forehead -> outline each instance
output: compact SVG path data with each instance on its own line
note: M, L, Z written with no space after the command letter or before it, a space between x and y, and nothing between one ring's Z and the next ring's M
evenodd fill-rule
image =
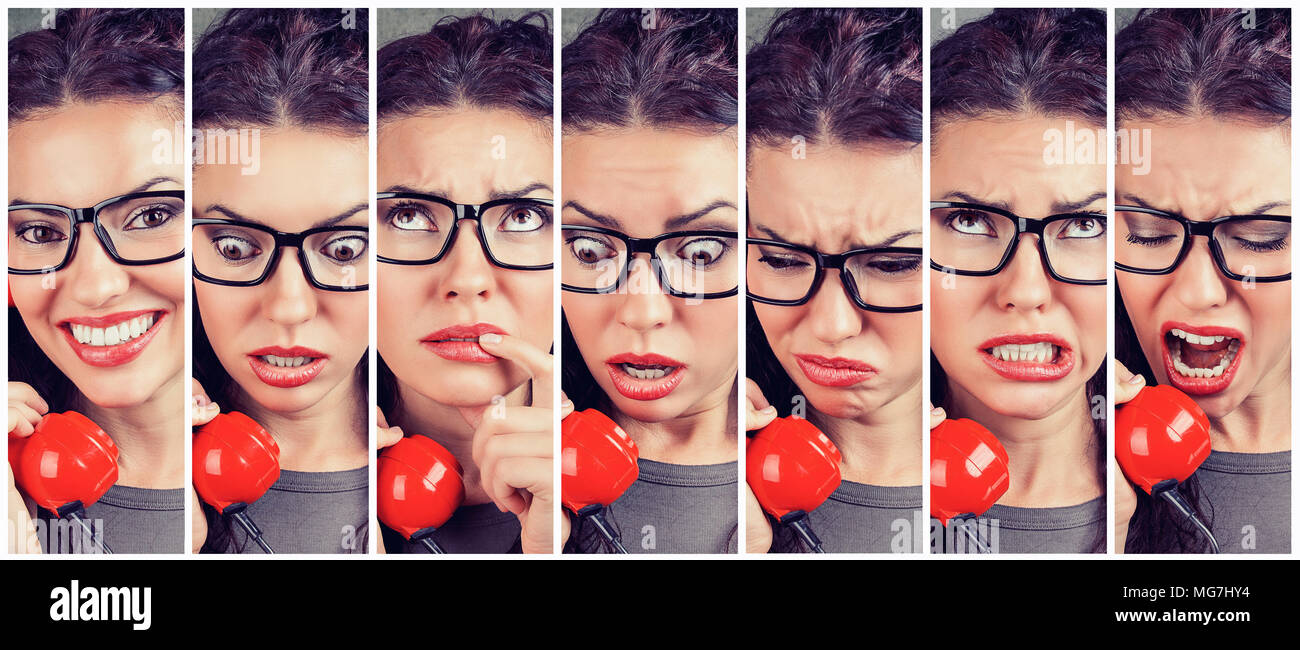
M722 200L738 206L738 147L733 133L706 135L682 131L669 131L639 128L565 136L563 143L563 200L578 202L587 209L614 217L642 236L660 234L665 221L673 217L694 212L715 201ZM715 211L714 215L738 225L738 212L728 209Z
M921 147L847 147L832 145L809 145L804 151L794 151L790 148L761 147L750 149L747 190L748 215L751 223L776 232L786 239L832 252L851 247L868 245L902 232L921 229Z
M1127 131L1131 140L1136 136L1134 154L1116 168L1117 202L1127 195L1136 196L1155 206L1180 212L1190 216L1209 218L1249 210L1258 205L1274 201L1290 201L1290 161L1289 125L1271 127L1224 121L1213 118L1127 122L1120 127Z
M931 199L942 200L948 192L959 191L990 201L1005 203L1026 217L1045 217L1053 202L1074 202L1106 189L1105 140L1095 128L1077 120L1031 116L1003 119L958 120L944 125L934 136L931 161ZM1055 159L1051 147L1064 141L1065 158Z
M238 213L284 231L294 232L307 229L317 222L344 212L356 204L368 202L368 144L365 136L348 136L291 128L276 129L251 129L241 146L246 148L247 157L237 162L201 164L194 167L194 205L197 213L205 213L212 204L219 204ZM364 221L364 210L355 220Z
M552 185L553 153L550 123L526 118L510 111L466 109L405 117L383 122L378 131L378 181L381 189L396 185L442 193L459 202L484 202L492 191L516 189L535 182Z
M151 179L161 177L183 178L186 149L183 131L167 107L159 103L99 102L72 105L41 117L19 123L9 128L9 197L76 207L85 207L128 191Z

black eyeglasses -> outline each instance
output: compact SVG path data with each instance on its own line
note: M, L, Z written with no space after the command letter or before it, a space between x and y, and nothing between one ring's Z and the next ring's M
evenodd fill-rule
M747 238L747 296L756 302L785 306L805 305L819 290L827 269L839 269L841 283L846 294L859 309L887 313L915 312L922 308L922 249L913 247L882 247L851 250L840 254L825 254L808 247L766 239Z
M1220 272L1230 279L1263 282L1288 281L1291 277L1290 241L1291 216L1257 215L1225 216L1206 221L1192 221L1180 215L1155 209L1132 206L1115 206L1118 228L1115 247L1116 268L1131 273L1158 275L1171 273L1183 262L1191 248L1194 236L1208 237L1211 256Z
M992 276L1002 271L1014 256L1022 233L1037 234L1039 253L1050 276L1059 282L1083 285L1106 284L1106 214L1083 212L1052 215L1042 219L1029 219L995 207L959 202L931 202L931 269L967 276Z
M366 262L368 243L368 229L363 226L334 226L310 229L297 233L284 233L265 226L239 221L210 218L194 218L192 222L193 236L193 275L200 280L218 285L247 287L262 284L276 268L283 247L297 248L299 262L310 285L318 289L333 291L362 291L368 289L368 266Z
M158 264L181 259L184 254L184 220L185 191L166 190L131 193L107 199L91 207L80 209L51 204L15 204L9 206L9 273L23 275L46 273L65 268L76 254L80 224L90 223L95 236L108 256L119 264L131 266Z
M653 268L663 292L675 297L703 299L726 298L738 293L738 262L732 257L737 245L738 233L712 230L695 230L671 232L650 238L633 238L614 230L592 226L564 225L561 229L564 243L561 267L561 289L577 293L600 294L616 292L626 284L634 255L650 254Z
M386 192L377 194L379 216L377 259L385 263L405 265L428 265L440 261L452 249L461 220L474 220L477 237L489 262L498 267L516 270L545 270L553 267L553 202L547 199L527 198L511 198L495 200L482 204L459 204L439 196L406 192Z

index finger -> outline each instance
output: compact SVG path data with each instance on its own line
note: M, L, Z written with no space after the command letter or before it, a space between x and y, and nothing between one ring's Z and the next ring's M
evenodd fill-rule
M511 361L525 370L533 380L534 405L550 407L554 383L553 372L554 365L553 357L550 353L531 344L516 336L495 334L484 334L479 337L479 344L486 351L494 356ZM541 399L540 405L538 399L539 395Z
M46 401L28 384L21 382L8 382L8 400L20 402L35 410L38 414L43 415L48 413L49 407Z

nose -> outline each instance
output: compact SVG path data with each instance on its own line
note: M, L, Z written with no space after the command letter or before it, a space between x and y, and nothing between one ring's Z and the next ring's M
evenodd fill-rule
M820 341L831 346L860 334L863 328L863 314L851 301L845 290L836 290L840 280L840 272L828 268L824 273L822 283L807 305L807 315L810 320L812 334Z
M281 255L276 267L265 284L269 292L262 304L263 314L268 320L287 327L295 326L313 319L316 315L318 305L316 291L309 283L295 251L286 249Z
M1170 289L1174 297L1193 311L1203 311L1224 305L1228 298L1228 288L1226 283L1233 282L1218 271L1211 256L1208 242L1199 237L1195 237L1186 258L1182 262L1173 272Z
M1037 248L1036 234L1022 233L1014 257L997 277L999 284L995 298L1000 308L1010 311L1029 311L1040 310L1050 305L1052 297L1052 285L1041 255Z
M73 258L63 272L67 275L65 281L75 301L90 308L96 308L110 304L114 298L126 292L130 285L130 276L126 267L117 263L109 257L103 246L94 233L92 223L78 225L81 229L78 239L78 248L73 254Z
M638 255L631 262L626 284L617 299L621 301L616 317L619 323L635 331L648 331L663 327L672 320L673 306L670 296L663 292L654 269L648 259Z
M456 230L455 239L451 244L452 248L438 266L444 266L442 279L437 289L444 300L450 301L455 299L488 298L495 289L495 281L494 268L489 261L478 239L474 223L460 225Z

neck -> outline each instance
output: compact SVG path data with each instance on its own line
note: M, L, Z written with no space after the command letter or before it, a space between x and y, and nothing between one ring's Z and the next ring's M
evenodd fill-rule
M499 407L528 405L531 397L531 382L525 382L505 396L504 401L494 404L460 407L439 403L421 394L413 388L398 380L398 407L390 414L385 414L390 425L399 426L406 435L418 434L427 436L445 447L461 464L466 492L465 505L485 504L491 500L481 486L480 471L473 457L473 442L477 426L490 410Z
M245 414L261 425L273 436L280 448L280 467L285 470L309 472L343 471L366 465L368 461L364 391L350 377L335 387L315 404L297 412L280 412L267 409L241 391L239 402Z
M921 484L922 446L920 431L921 403L920 380L917 384L890 402L859 417L851 419L830 417L814 409L810 411L809 420L832 440L841 453L841 472L844 479L859 483L883 486L915 486Z
M1210 418L1212 442L1212 448L1216 450L1246 453L1264 453L1291 450L1290 428L1291 404L1290 360L1288 351L1284 360L1276 365L1274 371L1260 381L1256 390L1232 411L1218 418Z
M977 400L962 388L951 385L950 417L969 417L989 429L1005 448L1009 459L1010 486L1006 494L997 502L1005 505L1042 508L1077 505L1104 494L1103 482L1096 469L1097 444L1086 387L1082 386L1076 394L1061 402L1057 408L1037 419L1029 419L999 414Z
M184 457L184 400L182 375L178 374L166 382L156 393L140 404L122 408L103 408L82 398L77 409L101 427L110 435L118 449L119 485L155 489L173 489L185 486Z
M673 464L690 465L718 464L737 461L736 386L734 381L718 390L678 417L659 422L642 422L617 411L610 415L637 444L640 458Z

